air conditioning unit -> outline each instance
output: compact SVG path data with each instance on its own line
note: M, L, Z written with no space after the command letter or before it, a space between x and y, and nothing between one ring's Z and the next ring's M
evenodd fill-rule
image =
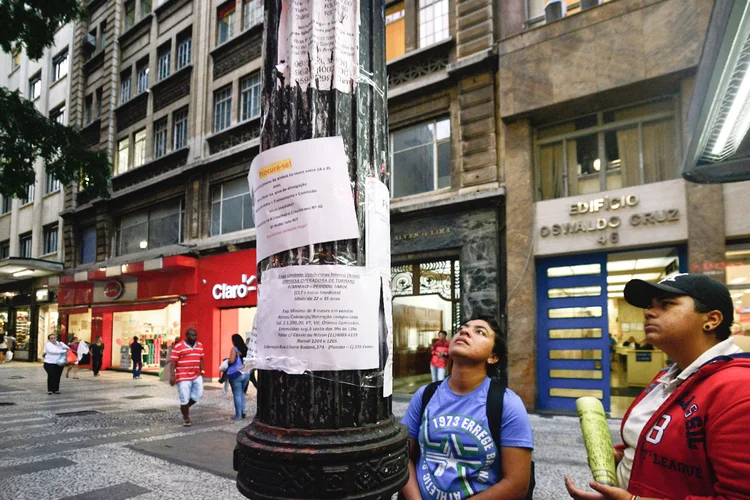
M598 6L603 2L600 0L580 0L580 4L582 12L583 11L585 11L594 7Z
M548 23L556 21L561 19L565 17L567 12L567 4L562 0L548 0L545 7L545 22Z
M96 47L96 39L94 35L90 34L86 34L83 38L82 42L84 47L86 47L90 49L95 49Z

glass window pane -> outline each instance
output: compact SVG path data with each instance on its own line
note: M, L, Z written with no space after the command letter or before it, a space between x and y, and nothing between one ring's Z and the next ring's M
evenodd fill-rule
M451 151L450 142L444 142L437 145L438 156L438 188L451 187Z
M393 134L393 151L396 152L421 145L430 143L434 141L434 127L433 123L428 123L398 131Z
M568 176L568 195L571 196L583 194L596 193L600 191L600 179L601 161L598 156L598 138L597 134L593 134L568 141L567 146Z
M421 147L394 154L393 165L393 197L400 197L434 190L434 169L433 146L430 144Z
M580 265L558 267L548 268L547 273L547 277L558 277L577 276L597 274L601 274L601 264L584 264Z
M149 248L155 248L178 243L180 234L179 214L175 214L169 216L149 221Z
M243 229L255 228L253 213L252 201L249 193L242 197L243 203Z
M148 244L148 238L149 224L147 222L128 227L123 227L120 232L120 255L136 252L141 250L140 245L142 241L146 241Z
M212 203L211 209L211 213L210 236L220 235L221 205L222 204L218 203Z
M548 289L548 298L572 298L577 297L600 296L602 291L602 286L590 286L588 287L555 288Z
M223 198L225 199L244 194L249 192L249 187L248 180L244 177L236 179L223 184Z
M644 182L649 183L678 178L676 150L676 132L673 119L663 120L642 125L643 144Z
M638 127L632 127L625 129L605 133L605 148L607 156L607 190L640 185L640 165L638 141Z
M556 308L548 310L548 317L552 319L573 318L581 318L602 317L602 307L596 306L590 306L588 307Z
M223 201L223 205L221 227L221 233L224 234L241 230L242 228L243 206L243 197L237 197Z
M436 124L437 132L437 141L450 138L450 119L439 120Z
M565 195L563 176L564 165L563 164L563 151L562 142L540 146L540 184L542 200L564 197Z
M663 113L674 113L674 107L671 99L667 99L658 102L650 103L612 111L604 114L604 121L605 123L642 117Z

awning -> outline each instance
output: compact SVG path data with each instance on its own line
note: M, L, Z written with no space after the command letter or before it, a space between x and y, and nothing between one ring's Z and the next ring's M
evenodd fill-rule
M0 261L0 285L35 278L40 278L60 274L63 269L63 263L39 259L12 257Z
M87 313L90 307L92 313L97 314L123 312L130 312L162 309L179 300L178 298L159 300L124 303L112 304L113 303L93 304L84 307L78 306L59 306L59 312L65 314L74 314Z
M58 284L67 284L79 282L94 281L107 281L120 276L141 276L156 272L163 273L176 272L186 270L195 270L197 266L197 258L180 255L179 256L163 257L149 260L105 266L95 270L77 272L73 274L64 275L59 277L59 283L55 283L54 280L50 280L49 285L54 286Z
M682 171L683 177L692 182L707 183L720 183L750 180L750 140L747 133L750 128L750 3L746 0L728 0L714 2L711 17L696 78L688 114L688 139Z

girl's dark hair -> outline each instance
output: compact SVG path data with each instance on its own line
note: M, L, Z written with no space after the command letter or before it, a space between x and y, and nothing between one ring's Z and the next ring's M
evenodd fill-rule
M239 334L232 334L231 340L234 346L238 349L240 353L240 357L244 359L247 355L248 349L245 343L242 338Z
M486 364L487 374L489 377L498 379L503 385L507 387L508 379L508 360L507 345L505 339L504 330L500 325L496 318L492 316L479 315L475 315L463 323L475 320L480 320L486 322L495 334L494 339L493 353L498 357L498 362L494 364Z

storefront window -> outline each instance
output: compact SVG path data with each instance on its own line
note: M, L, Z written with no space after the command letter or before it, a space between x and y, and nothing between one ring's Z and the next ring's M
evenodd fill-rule
M675 124L675 105L673 99L666 99L658 102L588 115L572 121L536 130L536 153L538 198L544 200L586 194L668 180L678 177L677 166L677 130Z
M44 354L44 348L49 334L58 334L58 324L59 318L58 309L56 304L52 304L50 305L40 307L38 321L37 348L37 359L42 359Z
M730 291L731 296L734 302L734 323L732 329L733 334L747 335L750 336L750 244L743 245L728 245L726 255L726 283Z
M143 370L157 371L166 363L168 348L180 336L180 325L181 307L179 301L161 309L129 312L113 312L113 333L112 366L121 369L131 369L130 346L135 335L144 348L143 355Z
M30 314L28 308L19 308L15 310L15 335L17 343L16 351L14 357L20 360L28 360L30 336Z

